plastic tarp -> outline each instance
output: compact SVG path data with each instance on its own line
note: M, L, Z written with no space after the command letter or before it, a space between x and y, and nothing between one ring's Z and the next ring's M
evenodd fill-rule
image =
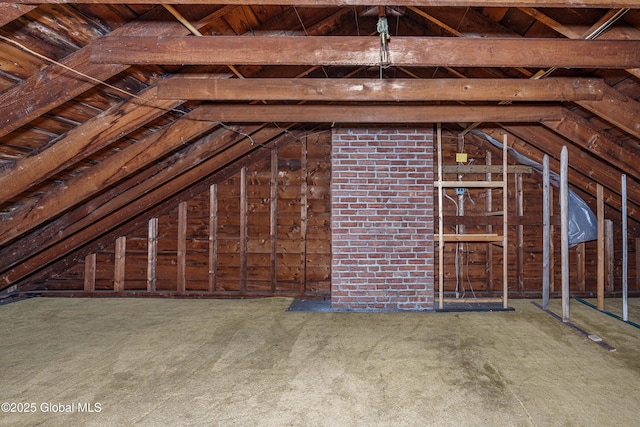
M583 199L578 196L575 192L569 189L568 194L568 234L569 246L572 247L580 243L595 240L597 239L597 220L595 215ZM520 164L531 167L542 174L543 170L542 165L517 152L514 148L508 146L507 150L509 154ZM502 143L478 129L473 129L472 133L488 141L495 146L502 149ZM550 181L553 186L560 187L560 177L557 173L550 171Z

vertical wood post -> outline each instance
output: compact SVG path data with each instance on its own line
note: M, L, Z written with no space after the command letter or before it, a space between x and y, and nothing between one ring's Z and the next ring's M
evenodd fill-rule
M615 259L614 252L614 229L612 220L606 219L605 222L605 285L607 292L614 292L614 263Z
M576 247L576 255L577 259L576 262L577 284L579 292L585 292L586 290L585 265L586 265L585 258L585 243L581 241Z
M621 179L622 193L622 254L623 258L622 267L622 282L623 304L623 320L628 322L628 247L627 224L627 189L626 174L623 174Z
M640 238L636 238L635 241L635 262L636 282L636 290L640 290Z
M561 153L561 172L560 199L561 221L561 246L562 268L562 317L564 322L570 321L569 304L569 253L568 230L568 154L567 147L563 146Z
M114 278L114 291L118 292L122 292L124 290L125 274L125 264L126 242L126 236L122 236L116 239L115 248L115 255Z
M274 148L271 153L271 169L270 192L270 237L271 247L270 251L271 281L271 292L275 294L277 286L277 224L278 202L278 152L277 148Z
M555 293L556 291L555 285L556 267L555 246L556 230L556 226L552 225L550 227L550 238L549 242L550 250L549 254L550 258L549 265L549 279L550 293ZM549 191L550 211L550 215L552 219L555 215L554 208L555 194L555 190L553 186L550 186Z
M524 227L520 221L516 226L516 273L517 279L516 286L519 293L523 292L524 284L524 251L523 244L524 236L523 237ZM515 178L516 204L516 214L519 218L521 220L524 214L523 185L522 173L516 173Z
M247 285L247 256L248 222L248 183L247 174L248 170L245 165L241 170L240 179L241 177L240 190L240 245L239 249L240 253L240 290L241 294L246 293Z
M507 149L508 147L507 142L507 136L505 133L503 136L503 194L503 307L508 309L508 172Z
M86 256L85 259L84 282L84 292L91 292L95 291L96 267L96 255L97 254L93 253Z
M601 184L597 184L597 252L597 307L600 311L604 309L605 272L605 233L604 202L603 187Z
M217 287L217 252L218 244L217 237L218 215L218 207L217 184L211 184L209 191L209 246L209 292L212 293L216 291Z
M486 276L486 280L485 291L489 292L492 290L493 280L493 243L488 243L486 246L486 262L485 266ZM493 209L493 191L491 187L486 190L486 202L485 207L487 213L491 213ZM487 150L485 156L485 164L490 167L492 163L491 155L492 157L491 151ZM486 225L486 234L493 234L493 225ZM492 181L492 174L487 171L485 178L488 182Z
M301 145L301 233L302 243L300 289L299 291L301 295L305 295L306 279L306 263L308 214L308 186L307 182L308 178L308 137L307 135Z
M179 203L178 213L177 260L177 292L182 293L186 291L186 251L187 253L186 244L187 222L187 202L184 201Z
M442 169L442 135L441 124L438 122L436 131L437 135L437 145L438 167L438 213L439 235L438 250L439 248L439 267L438 271L439 275L438 279L439 299L439 309L444 309L444 274L443 270L444 266L443 258L444 254L443 221L443 206Z
M468 243L466 242L456 242L457 270L456 269L457 284L464 283L464 268L466 256L465 247ZM456 216L465 216L465 196L464 192L461 194L457 194L457 205ZM456 144L456 153L460 153L464 152L464 135L459 135ZM466 227L462 224L458 224L456 227L456 234L466 234ZM459 173L457 176L457 181L462 181L464 176L465 175ZM456 299L459 295L459 287L456 285ZM463 162L456 162L459 166ZM466 191L465 187L462 191Z
M147 267L147 292L156 292L157 272L157 258L158 236L158 218L151 218L148 223Z
M550 253L551 249L550 218L550 202L551 198L550 191L550 182L549 159L548 155L546 153L543 158L543 255L542 292L542 306L544 310L548 309L550 290Z

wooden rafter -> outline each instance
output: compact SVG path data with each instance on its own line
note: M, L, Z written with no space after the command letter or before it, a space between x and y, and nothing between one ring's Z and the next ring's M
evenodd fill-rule
M22 4L18 4L11 2L13 3L0 3L0 27L1 27L16 19L32 10L36 8L36 6Z
M126 64L198 64L215 65L236 64L259 65L375 65L380 63L380 41L374 37L319 36L315 37L258 36L250 37L220 36L200 37L108 37L100 39L92 44L91 61L97 63ZM399 66L503 67L628 68L640 66L640 41L630 40L588 40L503 38L404 37L394 37L389 46L390 65Z
M462 101L499 101L503 100L518 101L538 101L601 100L605 84L599 79L551 78L542 80L516 79L297 79L275 78L245 79L214 79L206 76L176 78L160 80L158 84L158 95L159 99L236 100L289 100L312 101L437 101L441 100Z

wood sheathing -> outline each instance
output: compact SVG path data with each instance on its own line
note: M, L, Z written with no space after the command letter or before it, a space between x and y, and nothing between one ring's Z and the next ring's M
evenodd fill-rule
M556 1L521 2L493 1L490 8L461 0L435 0L402 7L370 8L348 1L293 5L233 4L207 5L173 1L173 8L115 1L54 4L42 1L25 5L0 2L0 293L20 292L105 295L257 296L262 295L327 296L330 290L330 226L331 128L334 121L405 127L405 122L444 122L443 157L453 165L461 135L472 127L500 141L506 132L511 147L538 163L546 153L557 173L562 146L569 148L569 185L596 212L598 184L602 186L606 220L606 292L619 295L622 275L621 174L628 176L629 291L640 293L638 240L640 236L640 122L640 11L636 2ZM516 296L539 296L541 287L542 183L539 173L519 173L509 188L510 293ZM502 251L485 243L471 243L461 249L448 244L444 262L446 291L492 296L501 290ZM456 217L454 204L445 199L445 227L463 223L467 230L488 233L500 220L487 215L487 190L471 190L467 195L464 220ZM595 241L570 249L572 293L591 296L596 288L597 249ZM500 163L500 151L472 133L465 133L464 150L475 164ZM251 40L252 51L232 50L213 55L189 40L201 36ZM378 30L379 14L386 16L389 30L388 61L381 68ZM259 82L269 78L317 81L312 91L291 83L291 95L282 95L283 87ZM432 84L415 100L401 85L408 80ZM412 49L423 41L441 50L402 57L402 45ZM248 85L223 99L224 80L243 78ZM552 268L552 290L559 291L559 268ZM556 267L560 244L558 233L552 237ZM129 49L110 49L110 40L128 44ZM557 191L552 224L558 225ZM501 198L501 190L493 190L493 203ZM301 45L314 51L291 51Z

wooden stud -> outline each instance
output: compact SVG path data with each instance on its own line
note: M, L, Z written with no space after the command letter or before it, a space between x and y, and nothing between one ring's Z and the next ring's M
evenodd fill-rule
M605 286L607 292L614 292L614 265L615 261L614 250L614 225L612 220L606 219L605 220L605 271L606 275Z
M550 256L549 266L550 270L549 279L550 292L555 294L556 290L555 286L556 266L556 259L555 242L554 244L556 233L556 225L550 225L550 238L549 242L550 250L549 256ZM555 190L552 185L549 189L549 201L551 202L555 200ZM551 218L555 218L554 208L554 204L552 202L550 205L550 212Z
M628 322L628 246L627 219L627 185L626 174L623 174L621 178L622 196L622 255L623 259L622 264L622 287L623 309L623 320Z
M585 273L586 269L585 244L586 243L582 242L576 245L576 269L577 275L576 279L579 292L584 293L586 290L586 280Z
M439 271L438 269L439 277L439 288L438 286L439 294L439 309L444 309L444 263L443 259L444 255L443 204L443 190L440 185L438 188L438 218L439 228L437 237L439 254ZM436 133L437 135L437 147L438 181L441 182L443 178L442 173L442 131L441 124L437 123Z
M115 246L115 254L114 277L114 292L122 292L124 289L125 280L126 242L126 236L121 236L116 239Z
M218 267L217 263L218 255L217 257L218 241L217 237L218 225L218 205L217 184L212 184L209 188L209 266L209 292L212 293L217 290L217 273Z
M486 280L485 291L491 291L493 282L493 245L489 242L486 246L486 260L485 264L486 276ZM491 183L492 179L491 167L492 159L492 153L490 150L486 150L485 158L485 162L487 169L485 180ZM493 207L493 190L489 187L486 191L485 211L488 215L492 213ZM493 225L487 225L485 230L487 234L493 234ZM501 170L495 173L500 173L503 171Z
M542 308L547 311L548 307L550 294L550 258L551 248L550 203L551 199L550 194L550 178L549 157L546 153L543 158L543 261L542 284Z
M248 179L247 174L249 169L245 166L241 168L240 179L240 242L240 291L242 294L246 293L247 285L247 272L248 230Z
M561 153L560 186L560 199L561 221L561 256L562 300L562 314L563 322L570 322L569 303L570 303L569 296L569 252L568 229L568 152L566 147L563 147Z
M522 292L524 285L524 250L523 246L524 236L524 226L519 222L516 226L516 275L517 279L516 284L516 288L519 293ZM516 213L516 214L520 219L524 214L523 182L522 174L518 173L515 176Z
M308 215L308 186L307 182L308 178L308 136L305 137L301 145L301 198L300 202L301 214L301 230L300 232L302 241L301 256L302 271L300 276L300 289L299 291L302 296L305 292L306 278L307 237Z
M85 259L84 282L84 292L91 292L95 291L96 269L96 255L97 254L93 253L86 256Z
M604 310L605 275L605 231L604 194L604 189L601 184L597 184L597 266L597 308L600 310Z
M276 147L271 153L271 168L270 191L270 233L271 249L270 253L271 277L271 291L275 293L277 285L277 221L278 199L278 151Z
M148 222L148 235L147 258L147 291L152 292L156 292L157 274L157 263L158 241L158 217L153 217Z
M187 223L187 201L182 201L178 207L178 221L177 252L177 292L182 293L186 291L186 267L187 249L186 245Z
M503 186L503 209L504 213L503 218L503 307L508 309L508 162L507 158L508 146L507 134L503 134Z

